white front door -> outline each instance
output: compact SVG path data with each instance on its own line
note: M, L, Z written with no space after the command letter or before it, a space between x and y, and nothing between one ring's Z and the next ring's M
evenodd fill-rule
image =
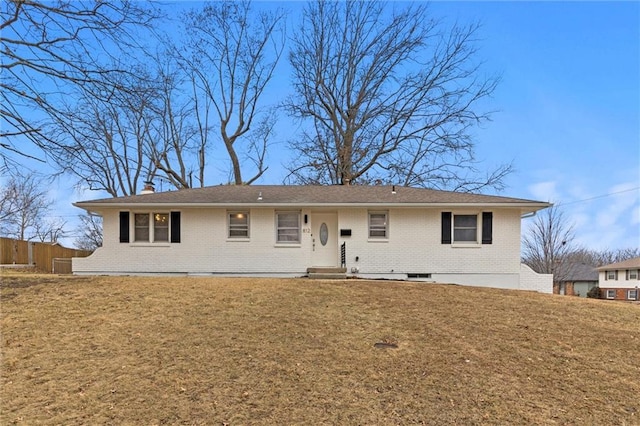
M313 267L333 267L340 266L338 240L337 217L337 213L314 213L311 215L312 257Z

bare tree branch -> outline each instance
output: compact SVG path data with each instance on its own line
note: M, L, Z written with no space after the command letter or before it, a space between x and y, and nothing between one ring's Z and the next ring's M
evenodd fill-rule
M21 240L30 240L35 238L41 241L55 241L65 235L65 221L47 218L53 201L47 195L48 183L42 178L33 173L24 175L20 174L13 175L4 187L0 188L0 235Z
M571 263L569 255L578 250L573 243L575 237L573 224L569 223L560 209L556 205L537 213L530 230L523 238L523 261L537 273L554 274L554 281L558 282L564 280L569 276Z
M499 80L493 77L481 78L474 45L477 26L455 26L447 32L434 20L429 18L426 5L410 6L401 10L395 5L367 1L335 2L318 1L307 5L299 31L295 33L290 57L295 93L284 105L292 116L312 123L302 135L290 143L291 148L301 154L290 168L290 178L302 183L365 183L379 180L411 185L463 190L500 186L502 179L510 170L510 166L503 166L483 179L479 178L469 129L488 119L490 114L479 110L479 101L491 95Z
M65 1L43 2L27 0L1 2L0 47L3 58L0 68L3 77L0 83L1 114L3 130L0 134L0 159L6 163L10 154L23 155L26 141L46 152L59 148L59 141L46 132L46 124L51 115L60 115L63 102L76 87L100 80L106 75L127 72L118 66L121 58L138 45L137 29L148 27L157 15L143 3L126 0L114 2Z
M249 136L250 142L244 145L240 142L252 129L253 123L260 118L259 102L273 74L284 48L284 15L282 11L253 13L250 2L225 1L218 3L207 3L202 10L189 12L184 18L185 27L189 29L189 40L182 58L185 65L197 78L197 87L213 107L219 126L219 131L230 161L234 183L243 184L254 181L264 173L264 156L266 152L255 148L266 149L266 145L256 145L250 141L262 136ZM241 162L242 152L246 155L255 154L253 163L256 167L253 176L247 179L242 176L248 171ZM256 131L265 130L259 126Z

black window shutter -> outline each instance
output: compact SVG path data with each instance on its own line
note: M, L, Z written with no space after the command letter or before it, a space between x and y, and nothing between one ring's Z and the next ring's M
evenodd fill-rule
M441 244L451 244L451 222L452 212L442 212L441 217L442 217L441 222L442 229L441 238Z
M180 218L181 216L180 212L171 212L171 243L181 243L181 238L180 234L181 228Z
M130 234L129 227L130 226L129 221L129 212L122 211L119 213L120 225L120 238L119 236L120 243L129 243Z
M492 244L492 216L493 216L492 212L482 212L482 244Z

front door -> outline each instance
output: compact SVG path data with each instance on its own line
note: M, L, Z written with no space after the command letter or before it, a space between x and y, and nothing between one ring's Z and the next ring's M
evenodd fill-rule
M312 213L311 218L312 256L313 267L335 267L340 265L339 259L337 223L337 213Z

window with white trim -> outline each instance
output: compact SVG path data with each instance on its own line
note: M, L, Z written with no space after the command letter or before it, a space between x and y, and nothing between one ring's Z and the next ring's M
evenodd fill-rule
M234 212L228 212L228 238L249 238L249 212L245 211L238 211Z
M140 214L142 213L135 213L134 216L134 242L150 242L150 226L149 228L150 221L149 219L150 217L148 213Z
M453 243L476 243L478 240L478 215L460 214L454 214L453 219Z
M609 270L611 271L606 271L606 279L609 280L617 280L617 271L615 270Z
M276 213L276 242L289 244L294 243L300 243L301 239L300 237L301 233L300 226L300 211L281 211Z
M609 299L615 299L616 293L617 292L613 289L610 289L606 290L606 298Z
M638 278L638 270L636 269L632 270L629 270L628 273L628 279L631 280L637 280Z
M627 290L627 299L630 300L638 300L638 289Z
M169 213L153 213L154 224L154 228L153 237L154 242L169 242Z
M384 239L388 238L388 212L369 212L369 238L375 238Z
M169 213L134 213L134 242L169 242L169 230L170 222Z

